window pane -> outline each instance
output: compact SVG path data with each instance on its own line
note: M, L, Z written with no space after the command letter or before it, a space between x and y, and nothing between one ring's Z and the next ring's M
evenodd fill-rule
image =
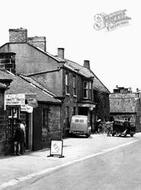
M70 93L69 92L69 75L70 74L66 73L65 78L65 84L66 94Z

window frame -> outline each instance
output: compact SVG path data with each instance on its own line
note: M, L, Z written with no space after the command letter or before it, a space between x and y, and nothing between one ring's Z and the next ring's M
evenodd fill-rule
M65 75L65 91L66 95L69 95L70 94L69 83L69 72L66 72Z
M77 96L77 88L76 75L73 75L73 96Z
M89 97L89 85L88 81L84 81L83 84L83 97L84 99L88 99ZM86 84L86 85L85 86L85 84ZM86 95L86 96L85 97L85 95Z

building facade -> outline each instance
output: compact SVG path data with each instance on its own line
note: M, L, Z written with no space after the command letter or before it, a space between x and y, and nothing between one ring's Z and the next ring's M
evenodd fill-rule
M88 115L92 128L93 132L96 119L96 117L101 117L105 118L108 117L109 111L109 103L108 99L109 95L109 92L100 80L93 73L90 68L90 64L89 60L84 60L83 66L73 61L66 59L65 54L64 48L58 48L57 56L52 55L46 51L46 38L43 36L28 37L27 29L19 28L21 29L9 29L9 42L0 47L0 55L6 57L8 56L11 64L9 69L4 62L1 66L6 68L13 73L27 77L26 80L30 81L31 80L38 83L45 89L52 93L55 97L61 101L61 112L60 121L61 131L63 131L63 136L67 136L69 129L71 116L74 114ZM101 87L102 85L105 89L101 91ZM97 89L97 83L100 84ZM14 73L12 68L15 68Z
M135 126L136 126L137 131L141 131L141 99L140 92L132 92L130 88L118 87L112 91L114 92L110 94L110 116L114 118L114 119L118 119L122 120L130 118L131 123Z
M84 66L79 65L79 64L72 61L66 59L64 55L64 48L58 48L58 55L56 56L51 55L45 51L45 47L46 43L43 43L43 47L35 40L40 38L33 39L31 44L31 37L29 40L26 29L9 29L9 36L10 42L3 45L0 49L0 54L5 53L9 54L14 53L15 59L16 59L15 63L16 73L21 74L28 76L34 80L38 82L47 89L56 95L58 99L60 99L62 103L61 110L61 127L62 125L64 135L68 134L69 129L70 119L73 114L84 114L89 116L91 123L92 127L95 125L93 120L94 116L94 110L95 106L93 102L93 74L90 69L89 61L87 60L84 61Z
M8 123L6 109L5 111L4 98L5 92L8 88L10 84L12 81L11 77L6 73L2 70L0 68L0 154L4 152L5 147L7 138L7 129Z
M9 130L9 134L11 130L12 132L9 137L13 137L14 131L16 127L17 123L17 119L21 119L25 124L26 128L26 135L25 133L26 139L26 149L29 150L38 150L44 148L49 147L50 143L50 140L54 138L61 138L60 136L61 132L60 121L60 111L61 101L55 98L54 97L50 92L45 90L42 86L37 83L32 82L21 76L13 75L13 74L9 72L10 77L11 75L12 81L9 88L6 92L6 94L8 97L8 103L6 103L7 110L8 116ZM22 94L24 98L24 103L18 103L20 102L14 103L12 98L16 96L19 101ZM53 119L56 118L55 120Z

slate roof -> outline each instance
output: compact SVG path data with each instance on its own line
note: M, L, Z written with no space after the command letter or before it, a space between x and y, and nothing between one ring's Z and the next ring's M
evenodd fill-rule
M72 70L72 71L77 72L77 73L82 75L88 78L94 77L92 71L88 69L77 63L67 59L65 59L66 61L64 65L64 67L65 67Z
M77 63L67 59L63 59L57 56L56 56L44 51L40 48L34 46L28 43L25 44L29 44L27 45L31 46L35 49L50 57L58 62L63 64L64 67L69 69L72 70L72 71L84 76L84 77L89 78L95 77L94 78L94 86L93 86L95 90L104 92L109 93L110 93L109 91L99 79L92 71L88 69ZM10 43L7 43L3 45L3 46L7 44L10 44L11 42ZM16 43L18 42L13 42L11 43ZM20 41L19 43L21 43ZM44 70L43 72L45 72Z
M37 101L47 102L54 103L61 103L61 101L57 99L56 99L50 94L43 90L39 88L33 84L26 81L19 76L14 75L9 73L10 76L12 76L13 81L11 82L10 87L6 92L6 94L16 94L20 93L29 94L36 94Z
M12 80L12 78L8 73L6 70L1 70L0 68L0 80Z
M94 74L93 85L93 89L100 92L104 92L110 94L110 92L105 85L101 82L99 78Z

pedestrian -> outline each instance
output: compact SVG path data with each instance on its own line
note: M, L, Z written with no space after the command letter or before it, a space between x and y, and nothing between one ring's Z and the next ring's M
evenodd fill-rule
M98 132L98 127L101 120L99 119L97 120L96 120L94 133L97 134Z
M126 117L125 120L123 124L124 129L123 134L125 136L130 133L131 126L130 125L130 118L127 119Z
M107 136L111 136L113 131L113 122L111 121L107 121L106 124L107 132Z
M100 118L98 121L98 132L100 135L103 131L103 126Z
M20 128L21 124L20 126L21 122L21 121L20 121L17 126L14 137L15 147L16 145L15 150L16 148L15 152L17 156L18 155L24 154L24 145L25 137L24 131L21 126Z

